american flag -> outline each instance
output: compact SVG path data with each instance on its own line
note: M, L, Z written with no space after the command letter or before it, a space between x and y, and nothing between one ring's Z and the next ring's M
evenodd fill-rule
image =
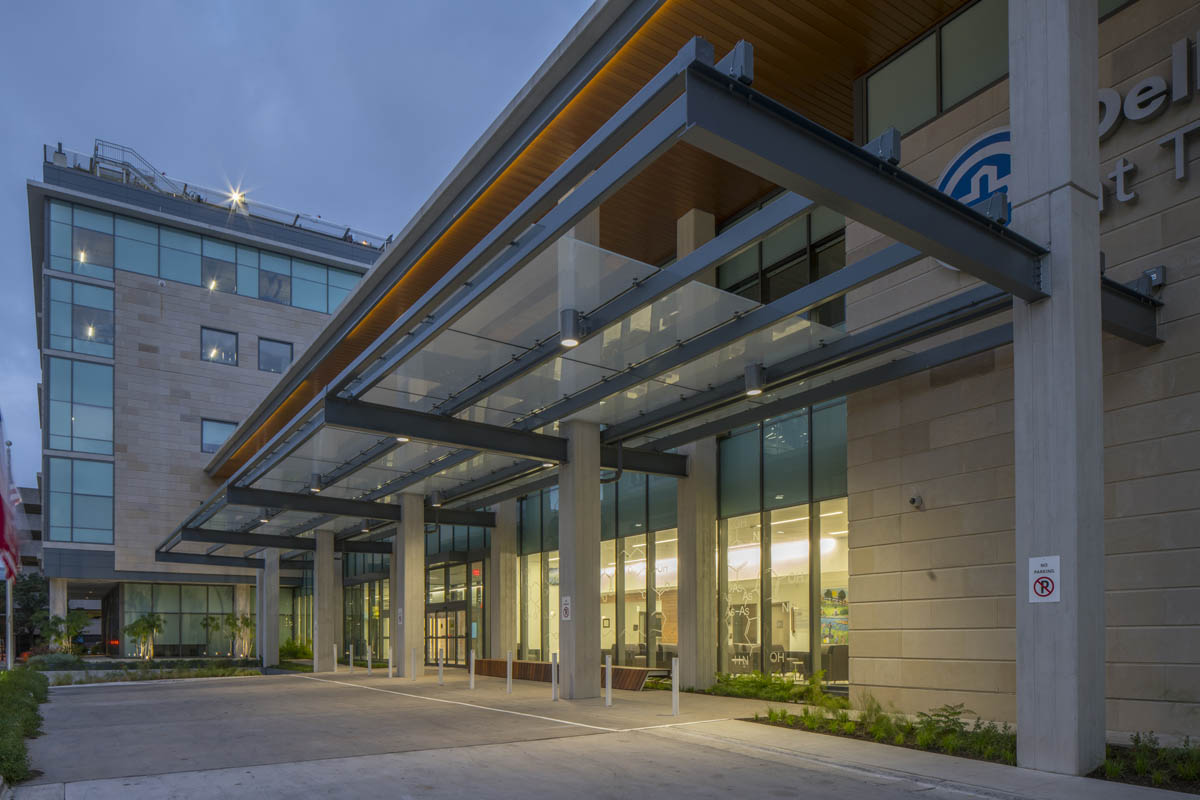
M0 577L6 578L17 576L19 561L19 544L17 530L20 496L12 481L10 455L6 448L0 456L0 528ZM7 442L2 416L0 418L0 442Z

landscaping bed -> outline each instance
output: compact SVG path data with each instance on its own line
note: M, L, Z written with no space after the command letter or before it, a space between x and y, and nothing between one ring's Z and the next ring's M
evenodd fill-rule
M85 659L70 653L50 653L32 656L28 661L27 666L38 671L99 671L114 670L131 671L151 669L192 669L214 667L231 667L250 668L259 666L259 659L243 658L236 659L225 657L162 659L115 660L105 659Z
M47 700L48 694L47 688L48 682L45 676L25 667L0 673L0 778L9 785L32 776L25 739L39 735L42 719L38 706Z
M52 686L59 686L136 681L243 676L255 676L264 674L260 668L209 665L195 668L158 668L119 670L107 670L98 675L89 672L63 671L56 674L51 682Z

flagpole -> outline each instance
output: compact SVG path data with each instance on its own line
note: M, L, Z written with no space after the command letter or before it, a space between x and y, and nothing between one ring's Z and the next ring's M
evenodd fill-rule
M14 580L13 576L6 574L9 570L5 569L6 575L5 585L6 599L6 624L5 641L6 669L12 672L14 656L14 625L13 586Z

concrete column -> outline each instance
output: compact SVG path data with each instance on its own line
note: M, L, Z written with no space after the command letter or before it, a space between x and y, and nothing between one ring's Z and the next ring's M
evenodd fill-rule
M416 676L421 676L424 671L425 580L424 497L417 494L402 494L401 498L402 522L397 525L391 561L390 584L393 630L390 642L398 676L412 677L412 649L418 650Z
M717 666L716 594L717 588L715 557L717 532L717 444L713 437L683 446L679 451L689 456L689 477L677 481L679 658L681 687L707 688L713 685Z
M691 209L677 220L676 258L682 258L715 237L715 218L712 213L698 209ZM711 285L715 285L716 280L716 268L715 266L697 276L698 281Z
M340 579L335 574L334 545L334 530L318 530L314 532L316 542L313 565L313 624L312 643L314 672L333 671L334 665L332 649L335 643L340 644L336 638L336 619L341 610Z
M559 581L560 673L562 696L567 699L597 697L600 693L600 568L600 434L598 425L572 420L562 425L568 444L568 463L561 466L559 484ZM564 619L561 612L569 605L571 618Z
M491 658L505 658L508 651L516 652L517 634L517 539L518 535L517 502L513 499L502 502L495 509L497 526L491 532L491 543L486 582L486 613L488 621L488 653Z
M1016 517L1017 753L1020 766L1067 774L1086 774L1105 758L1105 677L1102 380L1096 112L1098 76L1097 7L1095 0L1009 0L1010 82L1013 169L1010 187L1014 229L1053 250L1043 263L1044 284L1053 296L1033 303L1014 299L1014 420ZM1031 602L1030 559L1057 555L1059 602Z
M278 548L267 548L260 553L264 561L264 568L259 571L258 603L259 613L257 626L259 653L264 666L276 665L279 661L279 560L280 552Z
M62 578L50 578L48 590L49 592L49 612L51 616L56 616L65 617L68 609L68 579Z

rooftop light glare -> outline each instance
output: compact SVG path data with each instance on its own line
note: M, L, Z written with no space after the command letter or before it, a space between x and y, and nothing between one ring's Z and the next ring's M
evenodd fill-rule
M752 397L762 395L765 381L765 369L762 364L751 364L746 366L745 371L745 394Z
M569 308L560 312L561 327L560 344L565 347L572 348L579 345L582 335L582 329L580 316L577 310Z
M95 334L94 326L89 324L86 329L86 335L88 339L93 339Z
M217 283L216 279L212 279L210 282L209 287L210 291L215 291L217 287Z

